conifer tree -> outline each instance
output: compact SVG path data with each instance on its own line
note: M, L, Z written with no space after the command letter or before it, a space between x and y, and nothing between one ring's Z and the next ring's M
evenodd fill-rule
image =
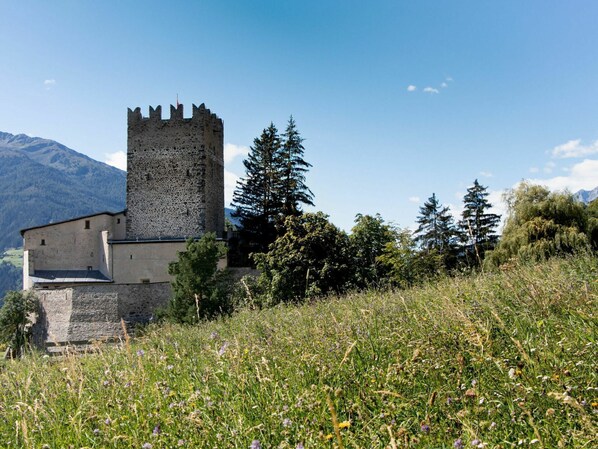
M484 257L485 252L494 248L498 240L498 236L495 231L499 224L501 216L487 212L492 206L487 199L488 194L487 187L481 186L476 178L473 186L467 189L467 192L463 199L464 207L462 214L462 220L460 220L458 225L465 248L464 247L465 256L469 264L480 264Z
M275 126L272 122L269 127L264 129L260 137L255 139L248 155L244 162L246 172L245 177L239 180L233 195L233 205L236 209L234 215L240 218L243 229L244 238L253 244L252 252L262 252L267 250L268 245L274 241L276 237L275 224L281 213L282 209L279 191L280 185L281 147L281 139Z
M415 240L419 245L422 251L430 257L438 259L438 269L450 269L455 267L456 263L456 241L457 233L453 218L448 207L443 207L434 194L429 198L420 209L420 214L417 219L418 228L415 232Z
M300 204L313 206L313 194L309 188L305 185L305 174L311 165L303 159L304 148L302 143L304 139L300 135L296 128L296 124L292 116L289 119L286 130L284 134L284 141L281 154L281 161L280 195L282 206L282 216L299 215L301 212Z

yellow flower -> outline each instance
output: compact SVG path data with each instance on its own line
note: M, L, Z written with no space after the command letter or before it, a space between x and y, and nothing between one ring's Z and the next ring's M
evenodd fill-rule
M331 440L333 438L333 434L329 433L331 434L327 434L325 437L326 440Z
M341 422L338 426L340 430L341 429L350 427L351 424L349 420Z
M598 402L592 402L591 405L593 408L597 408L598 406Z

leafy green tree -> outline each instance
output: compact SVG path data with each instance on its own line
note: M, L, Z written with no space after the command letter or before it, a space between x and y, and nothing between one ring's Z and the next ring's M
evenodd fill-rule
M282 205L282 216L297 215L301 213L301 204L313 206L313 194L305 183L305 175L311 165L304 160L304 148L302 143L304 139L300 135L296 127L296 123L291 115L288 122L284 137L280 161L281 162L280 185L279 191Z
M246 170L245 177L239 180L233 195L234 216L239 217L243 228L243 237L253 246L251 250L261 252L267 250L268 245L276 239L276 223L282 211L282 205L279 192L281 180L280 169L282 161L281 147L281 140L276 127L271 123L269 127L264 129L260 137L255 139L244 164Z
M222 274L218 273L217 266L218 260L226 254L226 247L221 243L216 241L215 233L208 233L198 240L189 239L186 244L186 251L178 253L178 261L169 264L169 274L174 275L173 288L173 296L166 310L166 316L174 321L182 323L194 323L203 318L214 316L227 311L228 307L224 300L220 283Z
M374 216L358 214L355 220L355 225L352 229L349 237L354 258L355 272L356 270L354 283L359 288L364 288L372 286L379 286L384 283L388 275L389 270L387 265L380 262L379 257L382 255L387 244L394 242L397 238L397 231L390 225L385 223L382 217L378 213Z
M587 207L588 225L587 233L594 251L598 251L598 198L590 203Z
M523 182L515 189L508 192L505 197L508 207L508 215L501 239L495 250L487 253L485 265L499 265L512 259L527 260L540 260L555 256L589 250L591 243L588 234L588 216L584 205L574 200L573 196L568 193L552 193L545 187Z
M342 292L348 287L353 277L349 237L330 222L325 214L318 212L286 217L281 230L281 234L271 246L269 252L261 254L254 254L258 269L262 272L260 282L267 292L266 303L273 304L288 301L300 301L305 298L314 297L332 292Z
M436 275L438 271L438 267L442 264L440 257L433 251L428 253L419 251L417 244L414 239L411 231L406 229L396 231L396 238L392 241L386 243L382 253L378 258L378 262L382 265L386 267L391 283L400 288L407 288L420 283L427 279Z
M464 208L462 214L462 220L459 221L458 226L460 232L463 240L465 257L467 261L468 265L474 265L481 264L486 251L493 249L498 241L498 236L495 231L500 222L500 215L487 212L492 206L487 199L488 195L487 188L479 184L477 178L468 190L463 199Z
M439 202L434 193L424 204L420 209L420 214L417 218L418 227L415 233L415 240L419 245L424 254L428 256L430 260L435 260L439 261L437 268L438 270L451 269L456 266L457 254L457 231L449 207L443 207Z
M31 315L36 311L37 303L35 295L31 292L9 291L4 297L2 309L0 307L0 342L7 344L11 351L12 356L17 357L22 355L30 335L31 323Z

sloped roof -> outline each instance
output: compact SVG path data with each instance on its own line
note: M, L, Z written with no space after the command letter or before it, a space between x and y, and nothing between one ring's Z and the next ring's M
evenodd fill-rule
M98 270L36 270L33 275L28 276L34 284L54 284L77 283L108 283L113 282Z
M114 216L125 213L126 215L126 209L118 212L114 212L106 211L77 217L66 220L36 226L20 230L21 237L25 235L23 234L28 231L56 225L75 221L79 220L93 217L101 215L105 215Z

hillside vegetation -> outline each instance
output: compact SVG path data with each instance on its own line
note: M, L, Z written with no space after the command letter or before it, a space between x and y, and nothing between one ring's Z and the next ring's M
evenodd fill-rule
M282 305L266 310L244 310L232 317L195 326L150 326L140 338L114 346L97 345L97 354L50 359L33 354L20 361L5 361L0 372L0 433L3 447L172 448L176 447L301 448L336 448L595 447L598 442L598 354L597 341L598 259L582 256L530 265L510 266L495 273L463 278L446 278L419 288L400 291L353 294L299 306Z

